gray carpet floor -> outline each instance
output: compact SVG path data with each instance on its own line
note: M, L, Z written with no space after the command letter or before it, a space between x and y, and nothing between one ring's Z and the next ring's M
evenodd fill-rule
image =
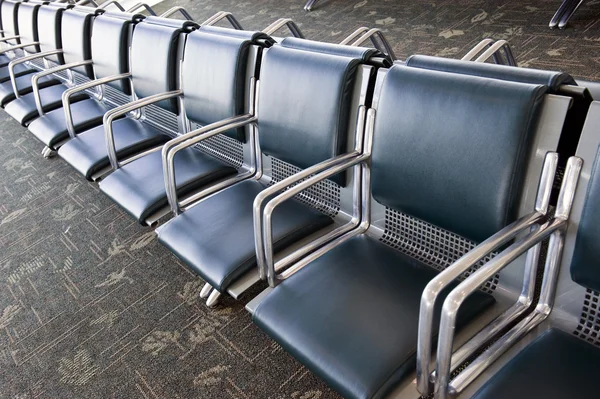
M208 310L197 298L203 282L157 242L153 230L137 224L100 192L95 184L88 183L59 158L45 159L39 155L43 145L2 111L0 115L0 398L283 398L310 399L337 397L334 393L254 326L243 306L260 288L238 301L226 298L216 310ZM278 17L292 17L309 38L335 42L362 25L381 27L401 59L415 53L460 57L485 36L508 39L521 66L564 70L578 77L600 80L600 5L597 0L584 3L566 31L551 31L546 27L559 1L493 1L475 0L400 2L388 0L322 0L313 12L305 14L299 1L205 1L169 0L156 6L159 11L174 5L184 5L199 22L220 10L232 11L247 29L261 29Z

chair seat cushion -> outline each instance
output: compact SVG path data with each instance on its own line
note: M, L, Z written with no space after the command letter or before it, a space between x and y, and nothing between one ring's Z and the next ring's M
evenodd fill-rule
M150 216L168 205L164 182L162 156L161 151L156 151L123 166L106 177L100 184L100 189L140 222L142 223ZM237 173L235 169L216 159L197 150L189 148L178 152L175 158L175 169L178 195L182 196L196 189L226 176Z
M26 74L30 74L35 72L39 72L38 70L28 67L23 64L17 64L14 69L15 75L16 76L21 76ZM0 83L6 82L6 81L10 80L10 74L8 66L4 67L0 67Z
M572 399L598 397L598 384L597 379L600 374L600 349L572 335L557 329L549 329L519 353L483 386L473 397L477 399L532 398L557 399L568 398Z
M0 57L0 68L7 67L11 60L11 58L10 58L4 54L1 54Z
M420 299L425 286L437 274L435 270L365 235L359 235L345 242L317 259L277 286L258 306L253 315L254 322L269 334L284 348L346 398L377 398L385 396L395 385L415 369ZM464 325L493 303L493 297L478 291L467 299L461 308L458 319L458 326ZM439 299L435 326L439 325L439 310L443 302Z
M39 116L36 106L34 93L29 93L7 104L5 109L7 113L24 126L28 125L31 121ZM40 90L40 96L43 110L46 112L62 107L62 93L67 90L67 86L60 84L44 88ZM85 93L77 93L71 97L71 102L74 102L89 98Z
M104 125L101 125L81 133L75 138L68 141L58 150L58 154L89 180L93 179L100 172L110 167L105 139ZM117 155L121 159L154 147L168 141L169 137L149 125L130 118L125 118L113 122L113 130Z
M266 188L256 180L248 180L235 185L201 202L157 229L159 241L173 252L191 268L215 288L222 292L234 281L244 273L256 266L253 219L253 202L257 194ZM330 218L298 202L293 200L285 202L276 209L273 216L273 235L276 252L332 223Z
M10 80L0 84L0 106L4 107L8 102L13 101L16 97L13 91L12 83ZM15 79L18 90L20 95L24 95L32 92L32 79L33 74L25 74L27 75L20 76ZM61 83L57 78L50 76L45 76L38 80L38 87L43 88Z
M50 148L56 149L70 137L66 126L64 109L60 108L49 112L43 116L32 121L29 126L29 130L41 141ZM105 104L90 98L85 99L71 104L71 109L75 130L77 133L88 130L102 124L103 115L111 108Z

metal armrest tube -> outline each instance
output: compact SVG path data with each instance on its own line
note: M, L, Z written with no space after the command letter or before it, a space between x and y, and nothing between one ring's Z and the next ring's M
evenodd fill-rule
M370 154L364 153L358 155L354 154L354 157L342 163L338 163L334 166L308 179L301 182L285 191L274 198L265 205L263 215L263 236L265 251L265 261L267 269L263 274L266 274L268 283L272 287L277 286L277 277L273 260L272 223L272 216L273 212L278 205L302 191L313 185L345 170L351 167L362 163L370 159Z
M349 43L357 38L362 35L370 29L368 28L363 26L358 28L344 39L340 42L340 45L348 45Z
M476 62L484 62L491 56L497 53L499 50L504 49L508 46L508 44L506 40L499 40L494 43L490 45L488 49L481 54L475 61ZM507 59L508 62L511 62L511 60Z
M17 99L20 97L18 91L16 83L16 77L14 71L16 65L20 64L40 58L43 58L47 56L63 53L63 49L56 49L58 50L53 50L34 54L32 55L21 57L17 59L10 61L8 65L9 71L9 75L11 79L13 90Z
M114 5L121 11L125 12L125 10L124 8L118 1L114 0L110 0L101 4L98 8L102 9L106 9L109 5Z
M148 4L144 3L138 3L136 4L125 11L131 13L140 8L144 8L151 16L156 16L156 14L155 12Z
M243 30L242 26L241 25L233 15L231 12L220 11L208 20L203 23L203 25L214 25L223 19L227 19L230 24L237 30Z
M37 42L31 42L33 43L15 45L7 48L3 49L0 50L0 54L2 54L15 50L33 46L39 45L39 42L35 41Z
M443 304L438 341L435 392L435 397L439 399L445 399L449 397L448 387L450 375L451 358L457 313L464 300L495 274L507 266L529 249L542 241L558 230L566 228L566 220L560 219L554 219L510 246L500 254L471 275L457 286L447 297Z
M292 185L315 174L320 173L334 166L352 159L363 152L363 142L365 127L366 107L362 104L358 109L357 117L355 145L355 150L351 152L334 157L307 168L280 181L260 192L255 199L253 205L253 217L255 244L255 248L260 279L266 279L266 256L263 235L262 211L264 202L269 198ZM372 122L374 111L371 111L369 115Z
M5 42L11 40L19 39L20 37L20 35L14 35L16 36L12 36L1 38L0 37L0 42Z
M71 108L70 97L74 94L100 85L123 79L129 78L132 73L123 73L125 74L116 75L98 79L75 86L66 90L62 95L62 99L63 109L65 113L65 120L70 137L74 138L76 135Z
M393 61L397 59L392 47L387 40L380 29L376 28L372 28L350 45L353 46L358 46L363 43L367 40L370 39L376 49L377 49L388 55Z
M305 38L305 37L298 26L292 19L288 18L280 18L264 29L263 32L268 35L271 35L280 29L284 26L288 28L294 37L299 38Z
M167 18L171 16L177 12L181 13L184 17L186 19L191 21L195 20L193 18L185 8L180 6L176 6L169 9L160 15L158 16L160 17Z
M475 56L480 53L483 49L487 47L494 42L492 38L486 38L481 41L476 45L466 54L460 59L463 61L472 61Z
M487 255L511 240L526 229L531 227L541 221L547 215L554 177L558 163L558 153L550 152L546 154L538 188L535 206L535 211L508 225L464 255L430 281L423 292L420 304L416 370L417 378L417 389L424 395L428 395L431 389L430 380L430 365L432 349L433 325L435 303L441 291ZM536 267L538 261L533 257L527 260L531 263L531 267Z
M163 166L163 175L168 201L175 215L181 214L181 209L176 190L176 180L174 164L174 158L176 153L197 143L208 138L227 131L231 129L238 128L253 123L258 119L254 116L248 114L227 119L202 127L170 141L163 146L162 154Z
M65 70L81 66L92 64L94 62L91 60L85 60L57 66L35 74L32 78L32 88L34 95L36 106L40 117L44 115L41 99L39 91L39 86L38 82L42 77L46 76Z
M550 237L539 299L535 310L500 338L467 366L449 384L448 392L460 393L490 365L509 349L518 340L547 318L553 308L564 243L565 228L554 231ZM582 158L572 157L568 160L559 196L555 213L556 220L568 220L581 170Z
M161 93L143 98L112 109L104 114L103 120L108 156L111 166L115 170L120 167L117 156L112 126L113 121L117 118L135 110L158 102L181 96L183 94L182 90L176 90L168 92Z

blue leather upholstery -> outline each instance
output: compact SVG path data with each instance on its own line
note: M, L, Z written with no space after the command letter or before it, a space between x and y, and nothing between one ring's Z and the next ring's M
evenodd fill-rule
M389 71L384 82L375 127L372 160L372 194L378 202L478 242L483 241L515 219L530 142L534 132L537 112L546 88L540 85L531 85L394 65Z
M281 46L283 47L322 53L327 54L353 58L359 59L366 63L373 57L382 57L383 55L380 51L373 48L369 48L335 44L318 41L309 40L291 37L286 37L281 42Z
M41 3L22 2L19 7L17 17L17 22L19 31L20 41L23 44L31 44L39 40L38 29L38 19L37 19L39 8L41 7ZM31 53L39 52L40 48L39 45L34 45L26 48L26 50Z
M263 152L301 168L305 168L346 152L350 110L356 73L362 59L292 49L276 46L264 52L262 66L258 105L260 146ZM342 185L345 185L345 176L336 176L333 180Z
M192 269L219 291L224 291L234 281L247 271L256 267L256 258L254 245L253 214L253 201L257 194L265 188L261 183L252 180L239 183L201 202L157 229L159 241L179 257ZM276 252L300 239L317 231L331 223L331 219L293 200L286 202L276 209L273 218L273 234Z
M20 64L14 67L15 76L23 76L27 74L30 74L36 71L32 68L26 66L22 64ZM8 82L10 80L10 76L8 67L3 67L5 68L0 68L0 83Z
M30 132L48 147L55 150L67 140L69 136L65 120L65 113L63 107L46 113L43 117L33 120L28 127ZM111 108L104 103L86 97L82 100L71 104L71 108L75 132L78 133L85 131L102 124L103 115Z
M162 156L160 150L145 156L120 168L109 175L100 182L100 189L112 199L119 204L132 216L142 223L151 215L168 205L164 183L163 174ZM207 184L236 173L235 169L214 158L202 153L197 150L189 148L177 153L175 160L176 179L179 197L183 196Z
M362 235L349 240L316 260L277 286L258 306L252 320L295 357L346 398L382 398L400 381L409 375L415 369L420 297L425 286L436 274L435 270L369 237ZM459 315L458 325L462 326L494 302L491 296L478 292L467 299ZM439 318L441 299L437 302Z
M35 102L35 98L33 93L29 93L14 100L6 105L5 109L7 113L24 126L27 126L31 121L39 116ZM61 84L57 85L53 85L40 90L40 96L43 110L46 112L62 107L62 93L68 88L64 85ZM85 93L79 93L72 97L72 101L78 101L89 98Z
M110 166L105 139L104 127L100 125L92 129L79 133L77 137L68 141L58 150L58 154L66 161L89 180L92 180L94 175ZM118 158L127 157L150 148L160 145L169 140L169 137L149 125L130 118L124 118L113 122L113 130Z
M21 3L20 1L4 0L0 6L0 14L2 21L2 28L4 31L4 37L8 37L15 36L19 35L18 24L17 20L18 16L18 9ZM20 44L18 37L17 39L12 39L5 42L10 45Z
M219 28L207 33L203 31L192 32L187 36L183 66L183 83L186 115L189 119L204 125L244 113L244 101L248 95L246 88L249 46L253 44L253 40L265 37L264 34L242 31L234 35L229 34L230 29ZM168 204L163 180L155 178L163 173L161 153L154 153L131 162L108 176L100 183L100 188L115 201L142 223L150 216ZM235 174L236 170L213 158L196 150L189 149L177 154L175 161L176 178L179 195L183 195L231 174ZM243 128L239 134L233 133L235 138L244 140Z
M62 27L61 42L62 40L63 55L65 63L70 63L92 59L91 43L92 24L97 12L77 7L77 9L69 9L64 11L61 23ZM86 65L73 69L92 79L94 78L94 72L91 65Z
M8 102L13 101L16 97L13 91L12 83L10 80L0 84L0 106L4 107ZM20 95L24 95L32 92L32 79L33 74L27 74L17 77L15 80ZM59 80L50 76L45 76L38 81L38 87L43 88L53 85L60 84Z
M458 60L449 58L419 55L412 55L406 61L406 66L448 72L465 74L523 83L545 85L553 92L557 91L561 85L571 85L576 84L575 80L568 74L556 71L549 71L485 63Z
M65 9L64 7L55 5L45 5L38 10L38 27L40 46L40 51L45 52L62 48L62 16ZM64 63L64 58L62 53L59 54L48 56L46 58L57 63L62 64Z
M178 66L177 55L180 34L193 28L185 29L179 26L174 27L147 22L138 25L133 34L131 50L131 70L134 90L139 99L161 93L172 91L178 88L177 70ZM178 113L176 100L166 100L156 104L167 110Z
M600 349L588 343L565 332L555 329L550 329L530 344L506 365L474 395L473 399L537 398L552 399L584 399L598 397L598 375L600 375Z
M248 39L232 37L219 34L207 33L203 30L190 33L186 39L185 54L182 69L182 79L185 98L185 108L188 118L202 125L206 125L244 113L244 105L248 95L246 84L246 74L248 66L248 55L249 49L253 42ZM244 129L240 128L227 134L241 141L245 141ZM246 36L253 36L254 32L248 32Z
M600 149L599 147L593 165L589 183L587 189L586 199L580 221L570 270L573 281L585 287L596 291L600 291L600 273L598 267L600 263L600 155Z

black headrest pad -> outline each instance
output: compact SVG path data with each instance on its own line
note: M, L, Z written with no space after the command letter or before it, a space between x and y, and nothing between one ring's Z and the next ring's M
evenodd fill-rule
M413 55L406 60L406 65L411 67L458 73L517 82L532 84L539 84L546 85L550 91L555 92L562 85L576 85L575 80L568 74L561 72L541 70L486 63L459 60L447 58L421 55Z

